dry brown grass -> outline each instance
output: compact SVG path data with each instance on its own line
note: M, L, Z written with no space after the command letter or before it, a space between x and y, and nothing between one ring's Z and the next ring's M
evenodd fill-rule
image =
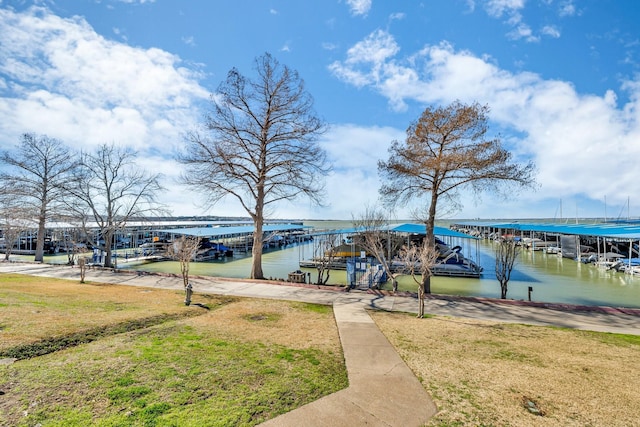
M378 325L431 394L440 411L428 425L441 426L640 426L640 371L637 364L640 359L639 340L624 340L612 335L550 328L438 317L419 320L412 315L376 312L372 314ZM535 415L526 410L525 405L532 405L541 411L542 415Z
M73 281L18 275L0 275L0 304L2 312L0 350L16 345L29 343L48 337L62 335L102 325L116 323L160 313L179 313L188 310L201 310L204 314L188 321L197 324L214 324L217 329L228 334L259 342L285 345L300 349L313 348L342 352L330 306L324 310L302 303L293 303L271 300L249 299L234 299L237 303L230 303L209 312L194 306L188 308L184 306L184 293L179 291L104 284L81 284ZM194 293L193 302L215 307L228 298Z
M0 350L20 344L27 344L49 337L62 335L107 324L111 324L147 316L151 313L177 313L185 310L183 292L115 285L87 284L65 280L9 274L2 274L0 278L0 305L2 313L0 320L0 328L2 335L0 342Z
M245 340L259 342L267 344L276 344L298 349L314 348L341 354L342 350L337 332L337 328L330 307L320 311L313 307L303 303L294 303L275 300L253 299L243 299L238 303L228 304L208 314L190 319L186 322L196 325L214 325L218 333L241 337Z

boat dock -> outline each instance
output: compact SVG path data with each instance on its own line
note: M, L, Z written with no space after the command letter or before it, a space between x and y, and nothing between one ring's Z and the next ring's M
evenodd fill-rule
M471 221L452 223L450 227L455 230L482 239L490 239L511 238L519 240L522 246L530 250L539 250L585 263L591 263L611 269L614 264L618 270L633 274L640 274L640 220L619 221L567 224L554 222L542 223L528 222Z
M478 238L466 233L443 227L435 226L434 233L438 241L438 246L442 253L439 262L431 268L432 274L438 276L481 278L482 268L477 262L479 254ZM329 230L318 233L313 233L315 249L313 258L299 261L299 267L304 268L325 268L335 270L346 270L350 262L366 259L372 264L376 264L373 257L357 245L353 243L354 237L363 231L355 228ZM394 239L402 241L404 246L409 247L419 243L426 235L426 224L403 223L401 224L391 224L380 231L387 236L388 242ZM391 262L391 270L398 272L406 270L402 260L398 259L397 249L393 252L390 248L385 256ZM323 243L330 240L344 243L337 246L325 245L323 250ZM467 256L462 255L463 251Z

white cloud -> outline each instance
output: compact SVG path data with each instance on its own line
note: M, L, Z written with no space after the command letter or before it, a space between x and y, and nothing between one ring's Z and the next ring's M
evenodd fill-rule
M172 146L180 140L180 133L194 124L198 118L194 106L208 96L208 92L198 83L199 74L182 66L180 58L159 49L140 49L106 39L95 32L82 17L63 19L42 8L33 7L21 13L6 9L0 10L0 75L11 91L3 90L0 99L0 110L4 119L0 122L0 136L5 140L17 142L17 136L23 132L35 132L59 138L71 146L85 148L106 142L128 145L141 150L152 146L169 151Z
M547 25L542 28L541 32L545 35L555 38L560 38L561 34L557 27L551 25Z
M540 41L540 36L534 33L530 25L526 23L521 12L525 7L526 0L488 0L485 4L485 10L489 16L500 19L505 18L505 23L512 29L506 33L507 38L514 40L523 40L527 42L534 43ZM552 36L559 35L558 31L550 32L553 27L547 26L542 29L543 34Z
M489 15L494 17L499 18L506 14L506 15L510 15L524 8L525 0L488 0L485 5L485 9Z
M533 34L532 30L526 23L519 22L514 25L514 29L507 33L507 37L513 40L518 40L523 39L528 42L535 42L539 41L539 37Z
M351 124L335 125L322 140L321 144L326 150L336 172L351 171L355 169L366 169L376 176L377 172L373 166L381 159L386 158L388 147L393 139L404 139L404 133L393 128L385 127L370 127L366 128Z
M138 4L153 3L157 0L115 0L118 1L129 4Z
M465 2L467 6L467 10L465 10L465 13L473 13L475 10L475 0L466 0Z
M348 220L362 212L363 206L375 204L378 199L378 189L380 185L377 167L378 160L386 159L388 155L387 150L392 140L402 140L405 136L404 131L389 127L364 127L353 124L333 125L318 143L327 151L328 161L332 164L333 170L325 180L328 206L315 206L303 198L293 202L280 204L272 213L274 218L333 219ZM234 201L230 199L224 201L224 211L234 212Z
M321 46L325 50L331 51L337 49L337 45L333 43L329 42L323 42Z
M410 100L421 105L446 104L458 99L464 102L478 102L490 105L492 122L502 133L512 152L520 159L533 158L539 169L540 191L524 195L528 202L551 198L573 197L577 192L593 200L601 200L605 194L612 204L626 200L630 191L640 179L640 170L636 165L640 152L640 107L640 81L629 81L622 88L630 93L631 102L621 108L616 105L617 96L612 90L600 96L579 94L571 83L555 80L545 80L536 74L525 72L516 73L503 70L489 58L482 58L466 51L456 51L451 45L443 44L428 47L406 59L396 58L398 49L386 50L373 61L354 60L354 52L364 51L354 46L344 61L332 64L331 69L339 79L359 87L367 86L385 96L395 108L406 106ZM390 34L378 32L366 39L384 40L384 46L394 46L395 42Z
M163 202L170 204L176 214L193 214L203 210L195 203L195 195L186 195L173 179L183 168L171 160L172 148L181 143L183 132L193 128L201 118L198 106L209 94L199 83L200 74L182 66L180 58L159 49L140 49L106 39L99 35L81 18L62 19L41 8L31 8L21 14L7 9L0 10L0 112L3 119L0 123L0 140L10 143L18 143L20 133L33 132L60 139L73 148L89 150L99 144L112 143L131 147L140 152L138 163L142 168L148 164L148 170L169 174L164 184L171 190L162 194ZM175 200L175 194L181 194L180 200Z
M372 4L372 0L346 0L346 2L350 8L352 15L366 15L370 9Z
M347 59L342 63L338 61L331 64L329 69L343 80L360 87L369 84L372 80L375 81L379 80L380 66L399 51L399 46L390 34L382 30L377 30L369 35L362 41L357 43L347 51Z
M569 0L562 2L560 5L559 15L562 17L567 16L573 16L577 14L578 14L578 12L574 4L573 5L573 0Z

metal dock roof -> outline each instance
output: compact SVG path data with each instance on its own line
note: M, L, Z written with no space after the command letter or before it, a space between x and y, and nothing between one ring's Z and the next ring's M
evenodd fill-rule
M467 221L469 222L458 222L452 224L468 227L489 227L499 229L510 229L524 231L531 231L538 232L588 236L621 239L630 239L635 240L640 239L640 222L628 223L601 223L587 224L583 223L573 224L546 223L510 222Z
M214 238L228 236L235 236L248 235L252 234L254 230L254 226L231 226L209 227L194 227L182 228L160 229L154 231L174 234L201 237L207 237ZM269 225L263 225L263 232L279 232L301 230L309 229L311 227L298 224L273 224Z

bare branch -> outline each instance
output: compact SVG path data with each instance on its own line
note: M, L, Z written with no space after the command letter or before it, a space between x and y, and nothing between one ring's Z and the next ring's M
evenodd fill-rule
M513 268L520 251L520 247L513 238L505 238L495 242L494 253L495 251L495 271L496 277L501 287L501 299L506 299L508 288L508 283L510 280Z
M189 281L189 267L190 263L195 257L200 247L201 238L196 237L183 236L173 241L168 248L168 254L172 259L177 260L180 264L184 287L187 288Z
M486 139L489 107L476 104L466 105L457 101L445 107L427 108L420 118L409 126L406 139L403 143L396 141L391 142L388 161L378 161L378 170L384 183L380 189L381 197L389 207L403 204L415 199L425 198L426 206L421 210L426 228L426 240L431 246L435 245L434 235L435 219L442 210L442 201L449 208L448 213L459 207L459 190L468 188L477 195L486 191L498 191L502 188L531 187L535 185L533 163L520 164L513 161L511 153L501 146L500 139ZM428 278L424 283L425 292L430 293L430 282Z
M182 183L202 194L206 204L212 206L228 196L235 197L253 220L255 225L253 248L252 278L264 278L261 262L262 248L262 228L266 209L284 200L293 200L303 195L320 205L324 194L324 184L320 178L331 171L324 152L316 141L325 130L326 126L313 110L313 99L305 90L304 83L296 72L281 64L268 53L255 59L256 78L252 80L244 76L236 68L229 71L226 81L219 86L216 97L212 97L212 110L205 121L206 137L195 131L188 135L185 150L178 155L178 160L188 168L181 178Z
M353 225L358 231L354 238L354 243L361 247L368 253L372 255L382 266L387 276L395 283L397 274L392 270L390 262L392 256L402 245L402 239L388 232L388 220L384 211L381 209L367 205L364 212L358 217L353 219Z
M77 161L68 148L60 141L49 137L27 133L22 135L19 146L14 151L3 151L0 155L0 195L19 201L21 207L37 224L37 233L35 261L43 261L46 223L58 212L65 194L63 189L71 177L71 173L77 165Z
M67 188L68 192L75 197L69 203L69 207L74 213L74 217L79 220L94 246L99 247L106 252L105 266L111 267L111 255L115 234L134 218L141 219L161 213L163 209L157 204L156 196L161 189L159 174L150 174L140 168L135 163L136 153L130 150L104 144L93 153L81 153L80 165L75 173L73 182ZM93 238L89 230L93 226L92 221L99 230L99 235ZM103 244L98 240L103 239Z

